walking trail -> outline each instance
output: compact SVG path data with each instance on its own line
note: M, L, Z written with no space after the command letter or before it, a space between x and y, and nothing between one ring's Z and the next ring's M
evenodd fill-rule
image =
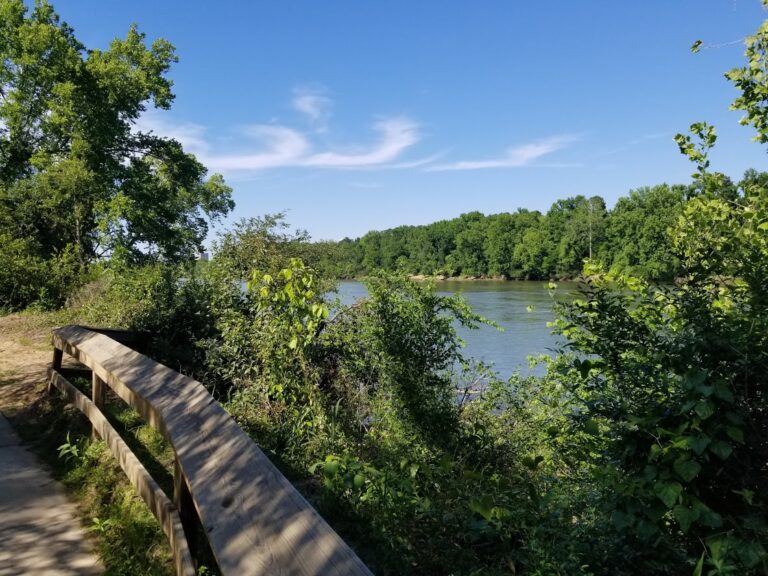
M78 518L76 506L67 499L61 486L51 478L44 466L21 443L8 422L16 413L33 402L44 391L46 369L51 356L50 326L39 318L22 315L0 316L0 576L34 575L43 576L95 575L103 573L103 568L91 548L88 536Z

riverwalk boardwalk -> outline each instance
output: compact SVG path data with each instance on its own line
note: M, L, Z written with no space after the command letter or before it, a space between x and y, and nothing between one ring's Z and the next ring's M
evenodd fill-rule
M61 486L52 479L32 454L22 446L5 417L0 414L0 576L34 575L41 576L98 575L104 570L88 544L88 539L77 517L75 505L66 499Z

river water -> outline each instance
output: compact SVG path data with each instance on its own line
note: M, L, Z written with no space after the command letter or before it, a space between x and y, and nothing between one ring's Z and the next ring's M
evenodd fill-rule
M559 283L556 291L551 295L546 282L526 281L511 282L478 280L474 281L446 281L435 283L440 294L460 294L476 313L495 322L503 328L502 332L485 324L476 330L459 329L459 334L466 344L464 351L465 357L480 360L492 366L499 376L505 379L517 371L524 375L533 374L542 375L541 367L531 370L527 360L530 355L549 354L558 346L559 341L546 324L554 319L553 306L557 300L568 298L576 289L576 283ZM368 294L363 283L351 281L345 281L338 284L338 295L343 305L348 305Z

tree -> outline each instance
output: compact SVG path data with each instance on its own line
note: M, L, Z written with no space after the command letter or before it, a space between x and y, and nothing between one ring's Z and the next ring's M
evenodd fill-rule
M583 292L584 298L566 306L560 327L574 353L567 394L572 425L568 437L579 431L591 437L588 452L594 455L595 480L607 486L604 507L625 546L624 560L634 573L765 574L768 569L768 532L765 463L768 458L768 299L764 290L768 271L768 190L765 176L750 171L737 188L723 175L709 170L708 152L716 142L716 129L702 122L691 125L691 134L675 137L683 153L697 165L688 201L672 229L672 249L681 262L683 277L674 285L655 285L628 276L607 274L591 267ZM748 112L742 123L753 125L760 143L768 143L768 20L746 41L748 65L727 74L742 92L732 107Z
M484 215L479 212L473 212L462 214L459 219L461 228L455 238L455 248L447 259L448 266L454 274L459 274L467 276L481 276L487 274L487 264L484 252L486 219Z
M606 239L598 256L613 270L657 279L669 280L679 273L679 260L674 252L669 229L674 225L684 209L686 188L682 186L671 186L665 185L641 188L630 192L629 196L619 199L607 219L605 235Z
M200 249L210 222L232 210L231 192L219 174L206 179L206 169L176 141L136 130L135 123L148 105L167 110L173 101L172 83L165 74L177 59L172 45L161 38L147 47L144 35L132 26L124 39L115 39L107 50L88 50L75 38L73 30L57 16L49 2L38 0L30 11L21 0L0 0L0 226L10 237L26 240L32 253L43 259L50 259L71 247L82 266L104 255L130 262L149 258L176 261L192 258Z
M592 256L596 245L602 240L606 211L605 204L602 198L597 196L588 199L580 195L563 200L559 200L549 209L544 222L544 229L547 240L547 257L544 263L545 269L551 273L566 275L578 274L584 259Z

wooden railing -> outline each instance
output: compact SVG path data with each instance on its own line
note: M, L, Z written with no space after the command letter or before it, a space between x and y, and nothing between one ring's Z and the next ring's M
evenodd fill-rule
M286 479L199 382L173 371L98 331L80 326L67 326L53 331L54 354L48 387L60 389L91 421L94 434L105 441L128 477L159 522L170 543L177 574L193 576L195 568L187 538L200 523L222 574L236 576L263 574L297 575L370 575L367 567ZM175 466L173 502L162 490L102 414L106 386L139 412L148 423L162 434L175 452ZM66 380L62 362L64 352L73 357L92 372L92 400Z

